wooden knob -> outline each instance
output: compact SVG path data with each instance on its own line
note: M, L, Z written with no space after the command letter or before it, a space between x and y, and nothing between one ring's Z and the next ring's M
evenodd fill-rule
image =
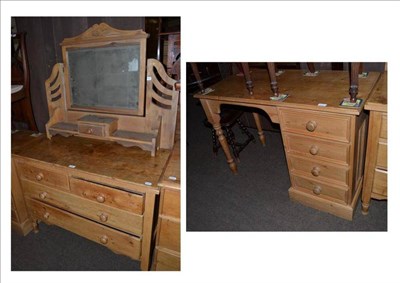
M108 215L103 213L102 212L99 216L99 217L102 222L106 222L108 219Z
M45 220L46 219L49 219L50 215L49 211L48 213L47 211L44 215Z
M47 196L47 192L41 192L39 195L39 196L41 199L45 199Z
M317 155L319 150L318 146L314 145L312 145L309 150L310 154L315 155Z
M100 238L100 242L103 244L107 244L108 242L108 237L105 235L104 235Z
M312 168L311 173L312 175L317 177L318 175L319 177L320 172L320 168L318 167L313 167L313 170Z
M316 185L315 187L314 185L313 193L317 195L318 195L322 192L322 188L320 186Z
M105 197L102 195L98 195L96 198L96 200L100 203L104 203L105 201Z
M42 174L41 172L36 175L36 180L39 181L43 180L44 177L43 172Z
M310 132L313 132L316 128L317 127L317 123L314 121L308 121L306 125L306 129Z

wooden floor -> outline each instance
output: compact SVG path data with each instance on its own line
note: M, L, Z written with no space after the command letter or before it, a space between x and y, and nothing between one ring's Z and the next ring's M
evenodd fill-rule
M246 102L254 104L271 105L277 105L287 107L291 107L314 110L321 110L321 106L318 106L319 103L327 104L323 111L358 115L363 107L355 108L346 108L339 106L342 100L349 97L349 72L345 71L320 71L319 76L313 77L303 76L303 71L299 70L287 70L277 78L280 93L286 93L290 96L283 102L269 100L273 94L270 88L268 71L260 69L261 70L254 69L251 74L254 86L254 93L251 97L247 91L245 82L243 77L234 75L227 78L211 87L214 91L207 94L208 99L212 99L228 101L246 100ZM359 78L359 92L357 98L363 98L363 105L371 92L380 76L379 72L370 72L366 78Z

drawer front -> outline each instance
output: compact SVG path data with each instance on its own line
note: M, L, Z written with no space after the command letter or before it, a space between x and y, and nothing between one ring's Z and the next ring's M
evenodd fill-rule
M387 145L388 144L379 142L378 145L377 161L377 165L376 166L381 169L387 169Z
M69 191L68 176L66 172L57 169L53 167L35 163L27 162L20 160L16 160L17 169L20 176L24 179L32 181L36 183L45 185Z
M156 266L155 270L158 271L179 271L180 269L180 256L176 254L174 254L164 249L160 249L157 247L155 251L156 253Z
M143 195L130 193L114 188L109 187L95 183L79 179L74 178L70 178L70 187L71 193L94 202L97 203L101 203L108 206L120 209L134 213L142 215L144 206L143 199Z
M285 147L287 152L299 154L309 158L324 159L328 161L332 160L337 161L344 164L349 164L350 160L350 148L349 144L342 143L338 142L328 141L310 137L300 135L292 134L285 134Z
M180 218L180 191L176 190L164 189L162 189L162 201L161 214L167 216L175 217L176 218Z
M79 133L96 136L99 136L104 137L105 135L105 130L104 126L87 124L78 124L78 129Z
M386 114L382 114L381 124L380 133L380 138L387 139L387 116Z
M35 218L39 219L48 224L56 225L84 237L107 247L117 253L125 255L135 260L140 259L141 251L141 239L107 227L96 223L78 216L34 200L28 200L27 203Z
M323 183L292 175L293 186L302 188L306 189L311 193L317 196L327 197L332 200L341 203L346 204L347 202L348 188L342 187L344 188L337 188Z
M326 163L318 162L313 160L296 157L292 155L287 156L289 163L289 168L292 173L299 175L303 175L308 178L327 182L327 183L334 182L341 186L349 186L349 171L348 167L344 166L334 165L330 163Z
M127 212L122 210L109 207L105 205L92 202L72 194L53 189L49 187L39 185L35 183L27 181L23 181L22 184L23 185L26 197L38 200L86 217L105 225L114 227L127 232L137 235L141 235L142 231L143 216Z
M180 252L180 223L166 218L160 218L160 220L159 225L160 225L158 246L172 250L178 252Z
M387 172L382 170L376 169L375 170L373 184L373 192L382 196L388 197L387 196Z
M331 139L339 141L348 142L350 141L350 126L351 118L344 115L338 115L304 110L286 109L280 109L280 123L282 130L316 137Z

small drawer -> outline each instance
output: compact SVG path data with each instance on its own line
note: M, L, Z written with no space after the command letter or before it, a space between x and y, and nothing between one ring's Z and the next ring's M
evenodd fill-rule
M93 202L70 193L60 191L28 181L23 181L22 183L25 195L26 198L35 199L57 207L93 220L99 223L116 228L135 235L142 235L143 217L144 216L135 214L129 212Z
M122 190L80 179L74 178L70 178L70 189L72 193L83 198L90 200L96 203L100 203L108 206L117 208L137 214L143 215L144 200L143 195L139 194L133 194Z
M323 138L346 142L350 142L350 125L351 119L349 116L325 113L305 110L285 109L280 108L280 124L283 131L285 131Z
M373 193L377 194L384 197L387 197L387 172L383 170L375 169L374 175L373 186Z
M327 161L333 160L345 164L349 164L350 160L350 154L349 152L350 148L349 144L324 140L306 136L293 134L285 134L285 148L288 153L295 153L309 158L324 159Z
M380 134L380 138L387 139L387 116L386 114L382 114L381 123Z
M163 188L161 194L162 195L161 212L162 215L174 217L179 219L180 217L180 192L179 190L167 189Z
M379 142L378 145L377 161L377 165L376 166L380 169L387 169L387 145L388 144Z
M16 164L19 175L21 178L32 181L36 183L45 185L64 190L69 190L68 177L67 173L61 170L57 169L52 166L45 166L47 165L37 163L33 164L24 160L16 159Z
M175 253L169 250L164 249L157 247L155 250L156 267L155 268L156 271L179 271L180 269L180 257L179 253Z
M158 246L172 250L178 252L180 252L180 222L169 220L171 219L163 218L161 216L159 224L160 225L159 230L159 237Z
M329 199L346 205L348 193L348 188L344 187L339 188L319 182L296 176L292 175L293 186L302 188L306 189L311 193L317 196L325 197L329 197Z
M78 124L78 129L79 133L84 134L103 137L105 136L105 127L101 125L82 124Z
M141 239L107 227L57 208L45 204L34 200L28 200L27 204L36 219L40 219L46 223L56 225L107 247L117 253L125 255L135 260L140 259L141 251Z
M323 181L329 183L334 181L337 185L344 186L349 186L349 171L348 167L344 166L334 165L332 163L328 163L312 160L291 155L287 156L289 163L289 168L292 173L299 175L303 175L308 178L318 181L318 180Z

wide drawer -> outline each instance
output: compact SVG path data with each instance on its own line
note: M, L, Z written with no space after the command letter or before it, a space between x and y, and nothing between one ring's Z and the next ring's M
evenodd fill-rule
M378 145L377 162L376 166L380 169L387 169L387 145L388 144L379 142Z
M350 164L350 148L349 144L338 142L329 141L321 139L294 134L285 134L285 148L288 153L295 153L310 158L322 159L328 161L336 161L343 164Z
M160 225L159 229L159 235L158 246L172 250L178 252L180 252L180 222L169 220L171 219L165 218L160 218L159 225Z
M304 110L286 109L280 108L280 123L282 130L295 133L303 134L311 136L325 138L339 141L350 142L350 125L351 119L349 116L325 113Z
M69 193L64 192L57 190L28 181L23 181L22 183L26 197L42 201L60 208L93 220L105 225L117 228L124 231L137 235L141 235L142 232L143 216L107 206L102 204L96 203Z
M377 194L384 197L387 197L387 172L382 170L376 169L375 168L373 183L373 193Z
M334 201L345 204L347 203L348 187L343 187L339 188L323 183L293 175L292 174L293 187L300 187L306 189L311 193L317 196L326 197Z
M156 266L155 270L158 271L179 271L180 269L180 257L179 253L175 253L171 251L161 248L157 247L155 251Z
M161 211L161 215L169 216L174 217L179 219L180 217L180 191L171 189L162 189L161 196L162 194Z
M72 193L81 197L87 199L96 203L101 203L108 206L113 207L134 213L142 215L143 214L144 200L143 195L139 194L134 194L115 188L114 188L84 180L75 178L70 178L70 189Z
M287 157L291 173L298 175L303 175L308 178L323 181L327 183L335 182L338 185L345 186L349 186L349 170L347 166L333 165L335 164L312 160L295 156L289 154Z
M48 224L53 224L63 228L107 247L117 253L125 255L136 260L140 259L141 251L141 239L107 227L96 223L78 216L34 200L28 200L27 204L34 216L34 217L43 221Z
M21 178L32 181L36 183L45 185L65 190L69 190L68 180L68 176L66 172L60 169L58 169L53 166L48 166L44 164L29 162L30 161L16 159L15 161L19 175Z

